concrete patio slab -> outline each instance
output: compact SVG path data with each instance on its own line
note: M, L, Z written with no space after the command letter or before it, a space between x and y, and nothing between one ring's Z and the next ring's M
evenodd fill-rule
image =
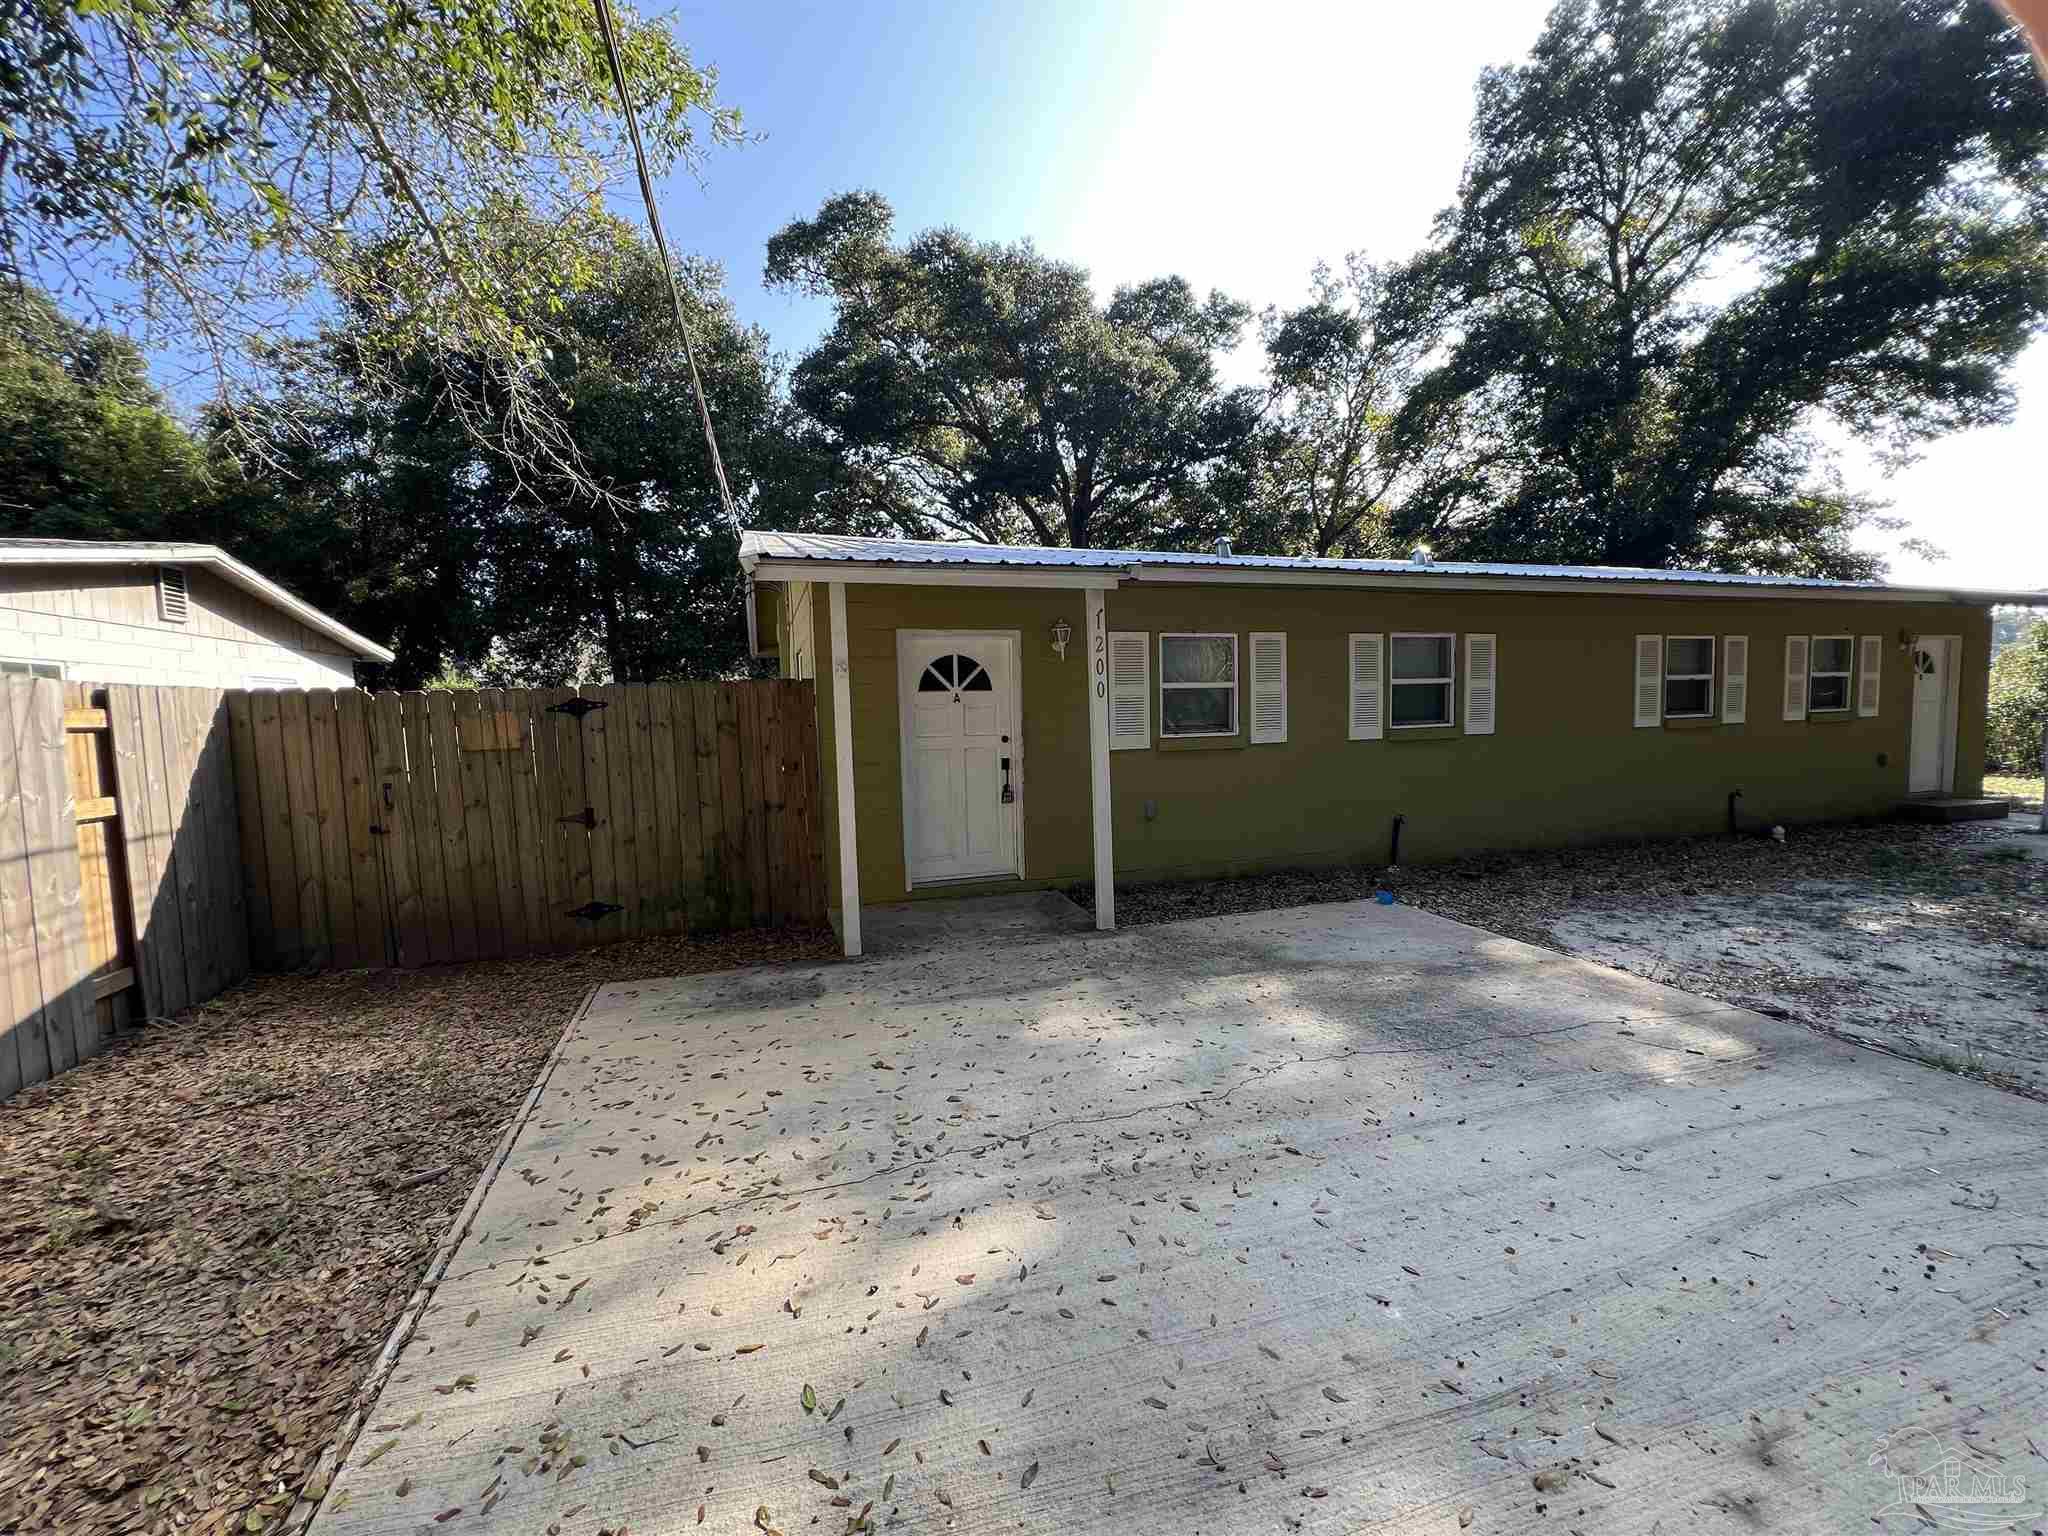
M862 1530L1171 1533L1269 1531L1908 1531L1923 1509L2034 1518L2044 1500L1956 1506L1891 1474L1958 1465L2044 1487L2048 1118L2041 1105L1409 909L1358 902L1125 931L986 940L871 962L606 986L575 1026L522 1133L314 1524L316 1536L488 1531L498 1536Z

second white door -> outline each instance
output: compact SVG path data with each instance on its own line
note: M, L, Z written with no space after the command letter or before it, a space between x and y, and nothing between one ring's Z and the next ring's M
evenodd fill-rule
M1920 636L1912 651L1913 683L1908 793L1935 793L1948 791L1953 786L1953 663L1957 641L1947 636Z
M903 701L905 845L910 884L1017 874L1019 779L1018 773L1015 639L1007 634L980 632L941 634L899 633L899 687Z

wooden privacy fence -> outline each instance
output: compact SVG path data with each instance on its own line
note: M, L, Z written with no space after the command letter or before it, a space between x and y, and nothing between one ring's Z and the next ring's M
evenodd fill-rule
M823 921L815 718L809 682L706 683L458 693L262 692L83 684L0 676L0 1100L93 1054L123 1023L200 1004L254 969L379 966L504 957L695 929Z
M823 921L815 718L809 682L772 681L461 692L231 692L227 694L250 949L257 969L401 965L524 954L694 929Z
M240 887L234 784L229 768L222 694L213 690L110 687L11 677L0 679L0 1031L0 1097L61 1072L97 1051L119 1026L141 1015L171 1013L212 996L247 972L249 961Z

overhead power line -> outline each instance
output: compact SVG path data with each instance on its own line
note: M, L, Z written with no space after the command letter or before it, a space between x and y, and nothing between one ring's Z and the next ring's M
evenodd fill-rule
M646 153L628 86L618 43L617 30L609 0L592 0L618 99L627 124L641 192L650 228L668 285L674 322L682 341L698 411L724 515L736 534L739 530L739 521L727 480L684 311L680 288L668 249L653 190Z

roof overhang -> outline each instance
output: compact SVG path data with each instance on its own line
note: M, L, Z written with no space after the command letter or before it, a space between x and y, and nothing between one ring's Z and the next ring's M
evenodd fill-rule
M1276 567L1146 562L1086 566L1034 566L1023 563L907 563L757 556L749 564L752 582L818 581L854 584L1111 590L1125 583L1475 592L1542 593L1565 591L1664 597L2048 606L2048 591L1983 591L1936 587L1832 586L1742 581L1672 581L1574 576L1519 576L1452 573L1422 566L1413 571L1356 572Z
M931 563L905 564L837 560L757 557L749 570L751 579L758 582L810 581L886 585L933 585L1016 588L1113 589L1130 574L1128 568L1031 567L1023 565L991 564L974 566Z
M1129 567L1131 579L1153 583L1544 593L1561 590L1605 592L1609 594L1721 598L1936 603L1991 605L2048 606L2048 591L2007 592L1880 586L1811 586L1789 583L1674 581L1564 576L1524 577L1432 573L1425 567L1413 572L1352 572L1146 564L1141 562Z
M168 543L146 545L52 540L47 543L0 545L0 565L140 566L171 565L212 570L224 580L248 592L364 658L389 663L395 659L395 652L361 635L213 545Z

